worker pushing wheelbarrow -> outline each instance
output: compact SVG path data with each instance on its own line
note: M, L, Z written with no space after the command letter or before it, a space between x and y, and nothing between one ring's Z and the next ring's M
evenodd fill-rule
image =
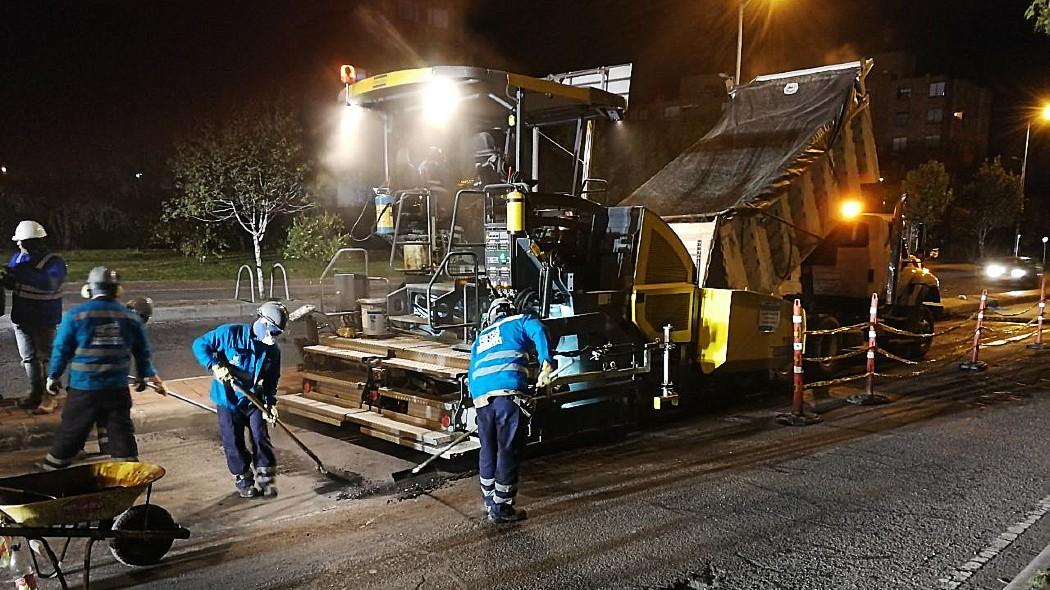
M157 465L135 462L103 462L78 466L59 471L28 474L0 479L0 536L14 537L39 542L54 571L47 577L58 577L63 589L69 588L61 565L72 538L86 538L84 557L84 589L89 588L92 551L95 542L108 539L111 553L122 565L143 566L158 563L170 549L175 539L188 539L191 532L177 524L165 509L151 502L152 484L165 474L165 470ZM65 543L60 554L56 553L47 539L64 539ZM36 557L32 556L35 571L41 573ZM135 504L145 491L145 504Z

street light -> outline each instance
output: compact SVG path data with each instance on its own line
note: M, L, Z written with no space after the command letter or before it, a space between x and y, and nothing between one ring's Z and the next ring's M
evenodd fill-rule
M738 25L737 46L736 61L735 76L733 80L734 87L740 85L742 57L742 40L743 30L744 8L754 0L740 0L738 15Z
M1046 250L1048 241L1050 241L1050 237L1046 236L1043 236L1041 241L1043 246L1042 257L1042 265L1045 273L1046 257Z
M1024 196L1026 173L1030 139L1030 135L1032 124L1032 118L1029 118L1027 125L1025 145L1020 178L1020 183L1023 201ZM1038 119L1050 122L1050 102L1041 107ZM1020 229L1019 222L1017 226L1014 254L1015 257L1019 255ZM1045 240L1044 242L1044 250L1045 248Z

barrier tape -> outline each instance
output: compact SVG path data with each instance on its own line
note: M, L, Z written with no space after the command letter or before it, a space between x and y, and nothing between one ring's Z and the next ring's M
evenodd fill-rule
M881 322L877 327L878 328L893 334L917 338L933 338L937 333L917 333L893 327Z
M843 326L838 328L818 330L807 330L806 335L829 335L842 333L857 330L866 327L869 323L864 322L848 326Z
M807 357L802 360L806 361L819 363L848 358L862 355L866 353L866 349L860 349L837 355L821 357Z
M863 374L847 377L815 382L804 384L808 388L815 388L826 387L863 379L869 375Z
M877 348L877 352L890 359L899 362L910 365L915 365L924 363L935 362L931 360L927 361L917 361L903 358L881 348Z

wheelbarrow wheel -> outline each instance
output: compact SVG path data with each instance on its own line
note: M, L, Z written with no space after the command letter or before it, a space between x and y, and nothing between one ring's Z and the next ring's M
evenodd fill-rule
M110 541L110 550L115 559L124 565L138 567L157 564L171 548L175 538L157 538L148 540L125 538L117 536ZM116 531L155 531L176 530L178 526L170 514L163 508L153 504L133 506L118 516L113 522L112 528Z

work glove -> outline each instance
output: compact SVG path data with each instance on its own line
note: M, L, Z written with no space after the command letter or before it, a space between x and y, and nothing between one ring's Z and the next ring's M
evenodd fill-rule
M61 392L62 386L61 381L57 378L52 377L48 377L46 381L46 388L48 392L52 395L57 395Z
M233 376L229 368L222 364L217 364L212 366L211 370L215 379L222 383L229 384L233 382Z
M166 386L159 376L155 375L150 377L146 378L146 380L153 388L155 392L165 397L167 394Z
M272 427L276 424L278 417L278 411L276 401L273 403L264 405L264 418Z
M542 366L539 374L537 378L537 386L543 388L541 387L546 387L551 384L552 379L551 375L552 371L550 364L544 362Z

